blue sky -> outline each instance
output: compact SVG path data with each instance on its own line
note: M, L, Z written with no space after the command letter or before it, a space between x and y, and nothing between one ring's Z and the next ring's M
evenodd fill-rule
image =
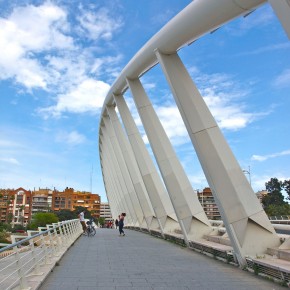
M55 188L62 191L66 186L83 191L92 191L101 195L102 201L107 201L100 169L98 147L98 130L100 113L106 93L123 68L139 49L175 15L191 2L183 0L176 1L154 0L70 1L12 1L0 1L0 188L16 188L21 186L27 189L42 187ZM254 191L265 189L265 182L273 177L283 180L290 178L290 124L289 120L290 94L290 43L271 7L267 3L245 18L239 18L227 24L212 34L208 34L181 50L179 54L217 121L242 168L251 172L251 180ZM156 66L141 79L188 175L194 189L203 189L207 183L173 100L171 93L159 66ZM125 96L143 136L147 140L133 104L129 91Z

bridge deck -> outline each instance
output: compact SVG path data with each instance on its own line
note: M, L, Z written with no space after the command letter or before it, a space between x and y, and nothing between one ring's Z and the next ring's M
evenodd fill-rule
M207 289L227 289L231 290L250 289L286 289L275 283L259 277L228 264L213 259L196 252L146 234L126 229L126 237L119 237L116 229L98 229L95 237L81 236L64 256L58 265L38 289L45 290L77 290L100 289L104 290L115 289L157 290Z

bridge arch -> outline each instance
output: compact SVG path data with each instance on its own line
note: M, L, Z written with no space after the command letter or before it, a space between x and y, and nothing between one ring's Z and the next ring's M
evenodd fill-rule
M169 22L140 49L123 70L110 89L103 105L99 130L99 149L103 178L108 199L114 216L126 211L128 221L130 226L157 233L164 237L171 235L182 236L188 245L200 240L204 235L214 235L215 233L192 188L188 178L179 161L139 78L156 65L160 65L173 94L176 104L219 208L235 256L240 265L244 265L246 256L264 254L267 248L280 246L280 241L225 139L196 86L179 57L178 52L182 47L191 43L205 34L216 29L235 18L249 13L267 1L259 0L225 0L219 1L195 0ZM156 160L162 179L162 181L147 150L123 96L126 90L130 90ZM286 0L279 5L270 2L284 26L289 35L289 22L280 11L288 4ZM114 107L118 108L125 130L124 131Z

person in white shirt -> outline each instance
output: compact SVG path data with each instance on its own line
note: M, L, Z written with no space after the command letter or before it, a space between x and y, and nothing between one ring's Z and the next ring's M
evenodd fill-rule
M87 229L85 220L84 216L84 212L83 211L79 213L79 219L83 229L83 234L87 233L86 232L86 227Z

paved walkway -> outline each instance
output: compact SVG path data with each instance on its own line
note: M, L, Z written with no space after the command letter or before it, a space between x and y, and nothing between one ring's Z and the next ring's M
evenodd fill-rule
M119 237L116 229L98 229L94 237L81 236L67 252L39 289L44 290L94 290L98 289L107 290L168 290L199 289L250 290L287 289L275 283L259 277L253 274L193 251L143 233L126 230L126 237Z

